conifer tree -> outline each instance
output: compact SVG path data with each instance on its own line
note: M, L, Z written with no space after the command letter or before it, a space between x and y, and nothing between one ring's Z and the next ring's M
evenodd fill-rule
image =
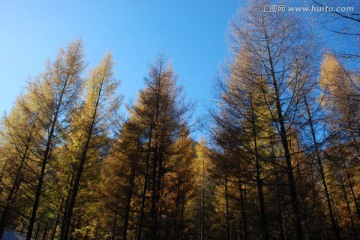
M39 162L39 171L37 172L35 193L32 211L27 234L27 239L30 240L32 236L38 210L40 203L40 198L43 192L44 182L47 167L49 162L53 161L55 157L53 153L54 147L62 141L59 134L66 126L69 115L77 99L82 83L80 76L84 67L82 45L81 41L76 41L68 45L67 50L61 49L54 62L48 62L46 66L46 71L28 84L27 90L29 97L26 106L30 114L36 114L37 120L41 125L41 129L36 136L36 157Z
M319 81L320 86L323 92L321 98L322 105L329 118L329 123L331 126L332 130L337 131L345 141L349 139L353 142L355 150L359 153L360 149L358 139L360 135L360 128L359 124L360 114L359 108L360 96L360 77L356 72L352 72L344 68L336 57L331 54L325 54L322 62Z
M114 220L113 236L116 232L116 225L120 224L122 231L122 239L131 238L145 238L158 239L169 233L175 236L179 234L179 220L177 219L175 228L174 216L179 219L181 210L185 204L189 190L185 190L192 178L181 178L180 170L191 164L191 151L193 147L190 140L183 139L188 131L187 115L190 109L188 105L184 104L181 94L181 88L177 86L176 79L171 66L167 66L164 56L159 56L154 64L149 68L149 77L145 79L145 89L140 91L138 99L134 105L128 107L129 113L129 118L124 124L106 161L108 166L103 169L102 178L104 195L109 197L110 201L106 204L112 205L114 209L111 214ZM115 219L123 219L119 222L115 223ZM108 179L107 175L112 177Z
M14 107L8 116L4 116L2 124L3 124L3 128L1 132L2 139L1 146L1 157L4 162L4 174L2 174L2 193L4 200L0 223L0 236L2 236L4 231L8 225L10 219L12 219L12 213L15 206L19 191L21 186L26 179L26 174L29 174L29 170L27 166L29 164L31 152L33 151L35 136L36 136L38 124L36 124L37 119L35 114L29 115L26 109L24 108L27 96L26 95L18 98Z
M114 142L108 156L105 159L103 168L101 172L101 193L104 197L104 204L109 211L112 220L109 224L113 225L111 232L112 239L118 239L121 235L121 239L127 239L129 232L133 234L134 229L132 223L136 222L136 217L133 212L137 210L136 206L133 206L137 199L137 196L140 192L139 180L142 173L143 166L142 161L144 157L140 134L141 132L138 125L133 121L133 117L131 116L122 126L116 140ZM117 230L120 225L121 233Z
M184 104L181 94L181 88L177 86L176 77L173 72L171 66L167 66L164 57L159 56L154 65L150 67L149 76L145 81L146 86L144 90L140 91L138 101L130 111L142 129L143 143L146 152L145 157L144 185L143 187L140 214L138 239L142 238L142 232L145 214L146 195L150 195L150 200L149 218L151 222L149 229L151 239L157 239L160 233L159 224L162 220L161 212L161 202L164 195L164 182L165 174L169 171L167 168L175 154L174 151L174 146L177 140L180 136L179 131L180 124L186 126L187 122L187 116L190 107Z
M336 211L340 230L343 230L343 235L349 237L348 233L352 232L352 237L356 237L358 234L356 230L356 223L360 218L360 201L356 193L357 192L358 180L355 173L358 169L360 148L359 141L359 98L360 94L359 89L359 76L357 72L346 69L342 63L332 54L324 54L320 72L319 82L322 92L319 99L325 115L324 121L332 137L329 142L328 148L325 151L324 159L325 159L324 169L329 169L329 174L323 174L328 178L334 179L328 182L329 188L337 192L342 193L338 199L333 192L334 211ZM339 210L339 206L345 206L346 211ZM350 229L346 230L348 226L352 226Z
M302 229L301 208L294 173L296 154L291 148L291 141L296 135L292 129L299 106L299 100L301 93L300 76L307 74L306 69L298 68L293 72L297 62L311 55L303 41L310 36L296 18L285 13L268 13L263 11L264 1L252 1L249 8L241 16L241 21L233 23L234 54L235 60L229 73L229 78L233 80L221 86L223 94L221 102L225 115L214 118L216 123L228 135L233 139L229 144L224 143L225 149L236 149L236 142L254 156L255 176L258 188L262 232L265 239L270 239L266 216L265 205L262 200L263 188L262 176L266 176L264 172L259 172L263 167L259 164L263 161L281 166L279 170L286 172L294 221L294 227L296 239L304 239L304 229ZM278 164L270 154L270 139L275 139L276 148L280 148L276 157L279 161ZM245 144L240 133L246 133L248 137L245 143L251 141L249 145Z
M67 141L68 147L74 162L74 179L71 188L68 203L65 209L61 231L60 235L60 239L69 239L69 230L77 197L79 190L82 177L86 174L86 166L91 160L93 165L98 163L101 149L106 143L109 128L114 122L114 117L119 105L119 98L114 95L119 83L113 79L112 65L113 64L111 55L108 54L95 69L90 72L89 78L85 81L86 85L86 98L80 107L72 113L70 124L70 133ZM93 172L89 174L93 176L97 174ZM98 166L97 171L100 171Z

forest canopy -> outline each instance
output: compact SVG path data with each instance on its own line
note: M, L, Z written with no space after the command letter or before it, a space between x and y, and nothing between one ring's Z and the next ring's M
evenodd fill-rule
M59 50L55 58L47 62L43 71L28 81L23 92L19 94L10 111L2 116L0 128L0 237L14 231L25 234L26 239L204 239L360 239L360 93L359 53L356 45L347 47L345 51L338 48L324 50L308 22L298 15L285 11L265 11L270 1L252 0L229 24L229 46L231 58L225 62L215 82L213 100L216 104L204 113L201 120L194 119L193 113L196 106L185 97L186 90L181 84L172 62L163 54L159 54L150 65L136 99L129 104L122 101L126 93L122 91L120 82L114 75L113 53L106 53L96 66L89 70L86 63L83 41L77 39ZM330 34L339 35L352 41L359 36L359 15L332 11L315 21L332 20L338 24L324 26ZM204 137L194 138L194 132L201 132ZM315 6L321 6L328 3L314 1Z

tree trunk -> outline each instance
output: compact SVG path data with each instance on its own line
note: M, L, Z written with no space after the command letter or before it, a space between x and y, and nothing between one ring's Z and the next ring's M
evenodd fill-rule
M46 227L43 234L43 240L46 240L48 231L48 226L46 226Z
M149 176L150 157L151 151L150 152L152 141L152 136L154 129L157 126L159 114L160 92L161 80L161 76L158 76L156 82L157 80L156 85L157 89L156 96L155 117L154 122L151 123L150 128L149 138L148 145L148 151L149 151L146 158L146 165L145 180L142 199L140 219L138 235L137 240L141 240L142 228L144 216L144 209L146 197L147 188ZM157 230L157 228L155 232L154 228L154 224L158 225L157 224L157 218L155 219L155 213L154 215L155 207L155 194L154 196L156 185L155 186L156 180L156 170L157 146L157 142L155 141L153 165L152 188L152 199L151 214L152 220L156 221L152 223L151 231L151 235L153 239L155 239ZM160 69L160 74L161 72L161 67Z
M155 213L154 217L156 217L156 222L152 223L154 224L154 232L156 228L157 235L153 235L154 239L158 240L156 239L160 238L162 218L162 211L161 198L162 186L163 166L163 161L162 148L160 145L159 149L158 160L158 168L156 182L156 193L155 198L156 196L155 205Z
M117 214L115 214L113 222L112 231L111 240L115 240L116 229L117 221ZM123 239L126 239L126 235L125 238Z
M87 153L89 149L90 141L93 136L93 132L97 115L101 95L103 88L104 81L101 81L96 100L94 107L94 111L92 114L91 119L89 123L89 128L87 131L87 136L85 144L83 147L80 159L79 160L79 165L76 173L73 187L71 192L68 206L66 208L66 213L64 217L65 219L65 226L61 229L65 230L60 234L60 240L67 240L72 216L79 187L82 173L83 173L84 166L87 159Z
M40 229L40 224L38 224L35 232L35 236L34 239L37 240L39 235Z
M38 178L38 184L36 190L35 199L31 216L28 230L26 240L31 240L33 229L35 223L37 212L39 206L41 193L42 192L43 182L45 174L45 170L50 156L51 146L53 138L55 127L55 126L57 119L57 113L52 124L50 133L47 142L46 149L44 155L41 166L41 170L40 174Z
M321 158L315 131L312 117L309 106L308 104L306 95L304 95L304 100L307 113L308 117L308 122L310 127L311 133L312 138L315 150L315 154L317 161L322 182L322 184L324 188L326 200L328 206L329 216L332 224L332 228L334 232L336 239L339 240L341 239L340 231L339 231L336 220L335 219L331 202L325 175L323 168L322 160Z
M228 179L226 175L225 176L225 192L226 214L226 239L229 240L230 238L230 224L229 207L228 190Z
M356 196L355 195L353 184L351 180L351 178L348 172L347 172L348 170L345 163L344 159L341 155L341 159L343 170L345 173L346 178L349 186L350 188L351 195L353 199L355 207L358 217L359 219L360 217L360 211Z
M74 183L70 196L69 203L67 207L66 215L64 216L65 220L65 224L64 231L61 233L60 240L64 240L68 239L68 237L69 229L73 212L73 209L75 205L76 198L78 191L82 174L87 156L87 152L89 148L90 140L92 136L92 133L95 119L93 117L93 121L91 124L85 146L82 153L80 160L79 166L77 170L75 178ZM96 112L93 116L95 117Z
M182 178L178 177L177 190L177 196L176 194L175 208L174 222L173 231L173 235L172 239L174 240L178 239L177 229L178 219L178 214L180 206L180 195L181 183L181 179Z
M126 240L127 236L127 231L128 227L129 217L131 205L132 198L134 186L135 184L135 176L136 172L135 159L131 159L131 165L130 182L129 191L128 193L127 200L126 204L125 209L124 223L123 230L122 234L123 240Z
M241 178L239 173L239 180L238 180L240 196L241 211L241 215L240 219L242 219L242 222L243 230L240 235L241 237L241 239L246 240L248 239L247 222L247 218L245 208L245 197L243 192ZM245 187L246 189L246 186Z
M148 184L149 174L150 157L151 151L152 133L152 126L150 129L148 144L148 152L146 157L145 176L144 186L142 196L141 206L140 213L140 217L138 233L137 239L140 240L141 240L142 233L142 229L144 216L144 212L146 196Z
M202 187L201 204L201 211L200 228L200 240L203 240L204 238L204 234L205 216L205 161L203 157L202 162Z
M60 216L62 212L63 208L64 201L64 197L62 197L59 209L55 223L51 236L51 238L49 239L53 240L55 237L57 228L60 220Z
M282 194L279 188L279 183L276 188L277 197L278 217L278 222L280 230L280 238L281 240L285 240L286 238L284 232L283 221L283 217L282 200ZM278 176L277 170L275 170L276 174L276 180L278 184L280 181L279 177Z
M159 194L160 192L162 164L161 147L159 141L159 127L160 127L158 122L160 111L160 98L162 83L162 71L160 67L160 72L157 81L156 105L155 123L157 126L157 130L155 134L158 137L155 137L155 143L153 163L152 189L152 202L150 212L151 217L152 221L151 226L151 240L158 240L158 222L159 200Z
M297 240L304 240L303 232L301 224L301 216L300 212L298 199L295 179L294 177L290 151L289 148L284 118L283 119L282 106L280 100L280 96L275 71L273 64L272 56L270 48L269 41L267 34L266 29L264 29L264 33L266 42L266 47L270 65L271 77L275 92L275 99L277 115L277 120L280 126L280 134L282 145L284 150L284 154L286 162L287 174L289 185L291 198L295 221L294 222Z
M17 193L23 180L22 169L25 163L27 156L29 148L29 144L31 140L31 135L27 140L25 152L24 153L21 157L21 162L18 170L17 170L15 179L12 187L9 194L1 217L0 224L0 236L1 238L7 226L9 218L10 218L14 203L15 203L16 199Z
M251 116L252 132L254 148L255 167L256 169L256 179L258 194L258 198L260 207L261 229L265 240L269 240L269 234L268 225L266 217L265 203L263 191L263 181L261 178L261 167L259 158L258 147L257 138L258 136L256 126L256 117L254 111L254 109L252 103L252 98L250 104Z
M353 232L353 233L356 239L357 234L356 229L354 223L353 216L348 198L348 196L346 192L346 187L345 187L343 179L341 175L340 176L341 186L344 196L347 208L349 215L352 228Z
M67 75L60 96L58 104L57 102L56 108L54 112L54 116L51 120L50 126L50 130L46 141L46 146L41 165L41 169L40 174L38 178L38 185L37 183L35 198L33 207L26 239L31 240L33 229L36 219L37 211L39 206L41 193L42 191L45 174L46 167L51 154L53 138L54 138L55 130L58 119L60 112L60 110L65 92L68 83L69 75Z
M152 197L150 213L152 221L151 224L151 239L153 240L157 240L158 217L157 214L158 205L157 198L157 170L158 156L157 143L155 143L155 151L152 165L153 169L152 176Z

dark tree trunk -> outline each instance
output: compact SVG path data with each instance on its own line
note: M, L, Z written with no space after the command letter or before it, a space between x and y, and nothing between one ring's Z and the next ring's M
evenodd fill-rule
M321 178L322 184L324 188L327 205L328 206L329 216L332 224L332 228L334 232L335 236L337 240L340 240L341 238L340 232L336 221L335 218L331 202L325 175L323 168L322 159L320 155L320 151L317 140L312 117L309 106L308 104L306 95L305 94L304 99L304 100L308 117L308 122L310 127L311 133L312 138L315 150L315 155L317 160L319 171Z
M129 185L127 200L125 208L124 222L122 236L123 240L126 240L127 236L127 232L129 220L129 216L130 212L131 204L135 182L135 176L136 172L135 159L131 159L131 165L130 182L130 187Z
M348 196L346 191L346 187L345 187L343 179L340 174L340 179L342 191L343 191L344 197L346 204L349 215L352 228L353 232L353 233L356 239L357 234L353 218L349 200L348 201Z
M50 130L46 141L46 146L41 165L41 169L40 174L38 178L38 183L36 189L35 199L34 202L31 216L26 239L31 240L33 229L36 219L37 211L39 206L41 193L42 191L45 174L46 167L49 160L51 156L52 144L54 139L56 126L59 116L61 107L63 103L62 103L65 92L67 87L68 81L70 77L68 74L67 76L64 84L59 98L59 102L57 103L56 108L54 112L54 116L51 120L50 126Z
M240 174L239 175L239 180L238 180L240 196L241 211L241 215L240 219L242 219L242 224L243 230L240 235L241 237L241 239L246 240L248 239L247 220L247 218L245 208L246 200L243 191L242 185L243 185L241 181ZM246 189L246 186L245 187Z
M175 240L176 240L178 236L177 233L178 216L180 199L180 191L181 181L180 177L179 177L177 185L177 191L175 205L174 221L173 226L173 235L172 239Z
M157 80L156 106L155 123L157 127L155 141L153 164L152 187L152 201L151 205L150 214L152 221L150 230L151 232L151 240L158 240L158 224L159 202L160 199L159 196L161 184L162 158L161 148L159 140L162 137L160 131L160 126L158 121L160 112L160 102L162 82L162 77L161 75L162 71L160 68L160 73Z
M1 238L7 226L9 218L10 218L12 212L13 206L16 200L17 193L23 180L22 169L25 163L25 161L27 157L29 147L28 145L31 140L31 136L29 139L28 137L27 145L25 151L21 158L21 162L19 168L16 173L16 176L14 182L7 199L3 212L1 216L0 225L0 236Z
M39 235L40 229L40 224L38 224L35 232L35 236L34 239L37 240Z
M360 213L359 204L358 204L354 189L352 181L347 168L343 157L341 156L340 156L342 164L343 170L345 173L346 179L348 183L350 189L351 195L352 196L358 218L360 218Z
M29 224L29 226L26 239L31 240L33 230L36 219L37 211L39 206L41 193L42 191L44 178L45 174L45 170L47 165L47 163L50 157L51 147L53 139L58 114L56 114L52 123L50 133L47 140L46 149L43 158L41 166L41 170L40 174L38 178L38 182L36 190L35 198L32 212Z
M144 212L146 197L148 184L149 174L150 157L151 153L151 149L152 137L153 127L151 127L150 130L149 135L148 146L147 148L148 152L146 157L145 176L144 186L142 194L142 199L141 203L140 216L139 226L137 239L140 240L141 240L142 236L142 231L144 216Z
M157 212L158 207L157 196L157 171L158 157L157 148L157 144L156 142L155 148L155 152L152 165L153 170L152 175L152 197L150 213L152 221L151 226L151 238L152 240L156 240L157 238L158 219Z
M51 236L51 238L49 239L53 240L55 237L57 228L60 221L60 217L63 210L64 201L64 197L62 197L59 209L56 220L54 226Z
M93 121L89 130L87 140L81 156L79 165L75 176L74 185L73 185L69 200L69 204L68 204L65 216L64 215L65 221L65 225L63 229L64 230L61 234L60 239L63 240L68 239L69 229L73 213L73 209L75 205L76 198L78 191L82 174L87 156L87 152L89 148L90 138L91 140L94 123Z
M46 240L47 239L48 227L47 225L46 227L43 234L43 240Z
M228 178L225 174L225 195L226 211L226 239L229 240L230 238L230 221L229 204L228 187Z
M256 179L258 194L258 199L260 207L260 211L261 227L262 233L265 240L269 240L269 235L268 224L266 215L265 204L263 189L263 181L261 177L261 168L258 149L258 144L257 139L258 135L257 131L256 118L253 106L252 99L250 105L251 114L252 134L253 138L254 150L255 165L256 173Z
M83 147L81 155L79 161L79 165L77 169L75 177L74 182L70 196L68 206L66 206L66 210L64 218L65 219L64 224L66 224L62 227L62 231L60 235L60 240L67 240L68 238L69 230L73 213L73 208L74 208L77 195L80 183L82 173L83 173L84 166L87 159L87 153L90 147L89 147L92 136L93 138L93 133L99 105L101 95L103 88L104 81L102 81L98 90L96 102L94 108L94 112L92 113L91 120L89 123L89 127L85 144Z
M202 162L202 187L201 204L201 211L200 228L200 240L203 240L204 238L204 234L205 216L205 161L203 157Z
M113 222L112 231L111 240L115 240L116 229L117 221L117 214L115 214ZM126 239L126 235L125 238L123 239Z
M280 99L280 95L276 78L275 69L273 65L273 61L266 29L264 33L266 42L267 52L269 58L271 77L274 88L275 94L275 100L277 115L277 120L280 126L280 135L282 144L284 151L284 155L286 162L286 169L290 191L292 206L294 214L294 225L296 233L296 237L298 240L302 240L304 239L302 227L301 222L301 217L295 179L294 177L291 156L289 148L289 144L285 125L285 121L283 116L282 107Z

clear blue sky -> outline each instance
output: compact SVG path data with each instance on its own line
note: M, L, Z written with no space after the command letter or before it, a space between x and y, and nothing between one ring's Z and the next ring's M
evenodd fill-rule
M179 76L180 83L184 85L187 98L197 102L197 113L200 113L204 103L209 103L212 98L212 83L218 72L219 65L223 63L228 53L226 34L230 20L235 16L239 6L248 1L228 0L123 0L119 1L81 0L55 0L15 1L0 1L0 111L9 111L15 100L25 85L26 80L37 75L43 71L45 62L48 58L53 59L60 47L64 47L71 41L81 38L84 42L86 59L89 65L87 70L96 65L107 51L113 52L115 64L115 77L122 80L120 91L125 97L125 103L136 98L138 90L143 87L143 78L147 73L148 66L160 51L164 50L166 54L172 61L175 71Z
M197 102L197 110L195 115L199 116L203 112L205 105L210 105L213 100L213 92L212 87L214 78L218 75L219 67L228 55L228 45L226 39L226 35L231 18L235 16L239 7L247 4L248 0L64 0L6 0L0 2L0 114L4 111L10 111L16 97L20 93L28 79L35 76L43 71L45 62L48 58L53 59L60 47L64 47L71 41L81 38L84 42L86 58L88 62L88 70L97 64L107 51L113 52L115 63L115 77L122 80L120 91L125 97L125 104L137 97L137 91L143 87L143 78L147 73L148 66L160 51L164 50L171 60L188 99ZM323 28L316 27L315 33L332 47L343 47L356 52L359 41L351 45L346 35L342 41L337 34L327 35ZM349 0L348 6L356 5L356 12L360 11L358 0ZM327 16L322 13L315 13L315 17ZM294 0L298 4L304 4Z

